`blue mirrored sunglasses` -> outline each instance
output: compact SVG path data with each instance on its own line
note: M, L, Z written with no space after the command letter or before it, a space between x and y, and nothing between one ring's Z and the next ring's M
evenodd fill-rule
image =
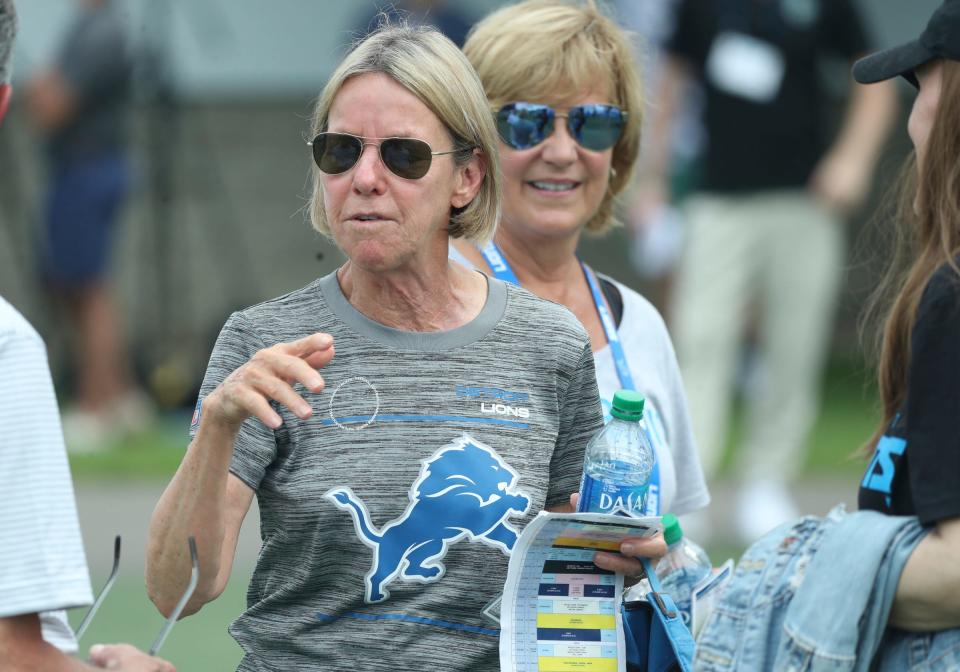
M627 113L615 106L602 104L589 104L572 107L564 114L547 105L523 102L514 102L503 106L496 114L497 129L502 140L513 149L528 149L544 141L553 132L556 117L566 118L568 130L577 143L586 149L600 151L611 148L621 136Z

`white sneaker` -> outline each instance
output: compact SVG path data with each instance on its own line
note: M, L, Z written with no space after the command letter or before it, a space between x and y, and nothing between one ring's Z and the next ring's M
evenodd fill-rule
M62 413L62 424L65 442L68 452L76 454L86 454L106 451L122 434L122 430L106 415L82 410L75 408L69 408Z
M156 421L156 411L152 401L144 392L138 389L132 389L110 403L109 413L113 416L118 426L125 435L135 435L143 432L151 427Z
M737 528L743 542L750 544L780 524L797 518L800 514L786 486L780 483L751 483L744 486L738 496L736 515Z

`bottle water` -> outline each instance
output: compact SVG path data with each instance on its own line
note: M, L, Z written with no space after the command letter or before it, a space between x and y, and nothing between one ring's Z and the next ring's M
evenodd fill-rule
M662 591L670 596L676 604L684 622L688 627L692 627L692 598L694 588L712 573L712 564L706 552L698 545L684 536L676 515L669 513L661 517L664 528L664 538L668 546L668 552L659 562L656 567L656 573L660 581Z
M587 444L578 508L579 512L618 513L624 515L640 517L644 515L646 498L655 457L654 450L640 424L643 415L644 397L637 392L622 390L614 394L610 421Z

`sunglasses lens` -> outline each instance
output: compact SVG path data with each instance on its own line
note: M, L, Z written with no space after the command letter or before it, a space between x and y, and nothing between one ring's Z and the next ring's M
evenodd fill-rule
M352 168L358 161L363 149L362 141L358 138L350 135L334 133L322 133L315 138L312 145L314 160L322 172L329 174L340 174Z
M585 148L595 151L600 151L608 149L616 144L622 133L624 122L624 115L620 109L613 106L595 104L597 105L584 105L570 109L568 119L569 130L578 143Z
M427 143L416 139L406 138L392 138L383 141L380 146L380 155L385 165L395 174L406 179L420 179L429 171L432 160L431 148Z
M526 103L511 103L501 108L497 115L497 129L502 140L508 145L516 149L527 149L540 143L552 132L554 119L554 112L549 106Z

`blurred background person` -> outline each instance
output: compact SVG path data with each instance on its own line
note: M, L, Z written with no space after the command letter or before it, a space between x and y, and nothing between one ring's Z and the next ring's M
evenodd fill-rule
M43 135L48 162L48 184L43 205L44 237L41 254L41 271L45 284L65 309L71 330L74 391L63 418L68 449L82 452L102 448L131 430L140 429L150 418L148 401L134 386L124 340L120 314L109 285L111 252L118 223L130 188L131 176L127 153L127 118L131 102L132 62L122 18L113 0L81 0L54 66L31 80L27 93L31 119Z
M673 298L672 327L704 468L709 477L716 475L722 457L742 337L754 303L761 315L757 333L760 374L757 387L746 395L746 438L733 467L741 483L735 519L744 538L749 540L797 513L787 487L803 465L805 441L818 409L818 391L844 260L844 218L867 197L873 166L897 110L893 86L851 87L843 124L831 141L823 121L826 98L820 68L823 58L835 56L851 62L869 48L863 23L851 0L680 0L673 34L666 43L667 56L651 142L656 145L668 137L678 92L691 77L704 86L707 143L699 192L688 201L689 232ZM649 213L667 201L668 150L654 145L641 186Z
M433 26L462 49L473 22L462 10L463 3L446 0L395 0L391 3L384 0L377 0L369 5L354 34L358 39L376 30L381 20L385 19L394 24L402 19L411 25L426 25Z
M583 234L607 234L614 226L615 198L630 184L639 145L643 114L643 94L628 36L590 0L574 4L560 0L530 0L501 9L479 22L463 50L478 73L497 118L504 197L503 212L493 242L477 247L463 240L453 241L452 256L461 262L568 307L589 332L602 403L608 413L616 390L634 389L645 395L644 425L657 457L647 503L648 513L689 513L708 505L709 496L699 462L676 358L665 326L656 309L637 292L583 264L576 253Z
M651 156L651 149L670 152L669 174L665 176L671 195L670 201L658 202L650 213L645 211L646 201L634 183L625 195L624 219L631 236L630 259L632 267L644 282L643 293L660 311L669 324L668 302L677 264L681 255L686 227L681 205L696 181L699 162L705 139L702 121L703 90L692 77L681 83L660 81L664 71L664 45L673 32L678 0L617 0L614 4L619 22L633 34L645 91L643 139L637 163L637 174L646 174L646 162L663 163ZM669 131L671 137L655 143L650 141L658 105L656 98L662 87L681 85L673 95L676 99Z

